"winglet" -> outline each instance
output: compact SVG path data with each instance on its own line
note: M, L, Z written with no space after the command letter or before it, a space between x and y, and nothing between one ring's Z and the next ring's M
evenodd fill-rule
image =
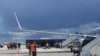
M17 16L15 12L14 13L15 17L19 28L21 30L23 30L20 24Z

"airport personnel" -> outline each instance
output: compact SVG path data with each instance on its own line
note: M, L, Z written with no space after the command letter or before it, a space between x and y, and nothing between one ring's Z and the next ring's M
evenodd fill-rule
M31 55L31 43L26 44L29 45L27 47L29 50L29 55Z
M45 49L49 48L49 43L47 42L45 46Z
M32 41L31 48L32 56L36 56L36 46L35 42L33 43Z
M78 52L78 56L80 56L82 49L82 43L79 42L78 45L78 49L79 47Z
M71 42L70 45L71 53L73 50L74 44Z
M18 49L20 49L21 45L21 43L18 43Z
M11 44L9 42L7 45L8 50L9 49L11 48Z

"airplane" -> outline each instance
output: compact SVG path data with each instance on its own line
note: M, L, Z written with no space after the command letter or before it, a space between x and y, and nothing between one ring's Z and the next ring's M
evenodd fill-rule
M26 32L34 32L34 33L47 33L47 34L66 35L66 36L78 36L78 37L87 37L87 36L93 37L92 35L83 35L83 34L68 34L68 33L61 33L61 32L38 31L38 30L29 30L29 29L23 29L20 24L19 20L18 20L18 18L15 12L14 12L14 16L15 16L18 26L21 31L26 31ZM95 36L94 37L95 37Z
M69 38L67 41L72 41L72 39L73 37L77 37L78 39L79 37L97 37L91 42L82 48L82 52L81 53L82 56L89 56L90 55L90 50L91 50L91 48L94 46L98 43L100 42L100 39L98 35L89 35L87 34L87 35L84 35L84 34L68 34L68 33L61 33L61 32L48 32L48 31L29 30L29 29L24 29L21 26L17 16L15 12L14 12L14 16L15 16L19 29L22 31L25 31L25 32L35 32L35 33L47 33L47 34L65 35L70 37L72 37L72 38ZM98 29L98 28L95 28ZM76 38L73 38L76 39ZM72 37L72 36L74 36ZM94 30L93 30L94 31ZM66 42L66 41L65 41Z

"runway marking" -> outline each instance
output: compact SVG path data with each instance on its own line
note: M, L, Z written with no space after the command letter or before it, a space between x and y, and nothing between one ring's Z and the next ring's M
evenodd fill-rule
M15 55L15 56L19 56L19 49L16 54Z

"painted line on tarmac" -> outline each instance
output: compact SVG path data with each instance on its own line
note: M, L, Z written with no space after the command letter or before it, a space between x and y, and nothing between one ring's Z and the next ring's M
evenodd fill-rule
M19 56L19 49L16 54L15 55L15 56Z

